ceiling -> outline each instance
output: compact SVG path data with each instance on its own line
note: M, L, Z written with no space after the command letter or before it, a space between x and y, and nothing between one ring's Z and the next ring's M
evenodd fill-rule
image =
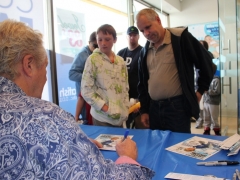
M166 14L171 14L176 12L180 12L181 10L181 2L184 0L134 0L140 3L145 4L151 7L155 7L159 10L168 13ZM99 4L99 5L103 5L121 11L127 10L127 3L126 5L127 0L126 1L118 0L114 0L114 4L113 2L112 4L113 0L84 0L90 2L95 2Z
M170 14L178 12L182 11L181 10L181 4L183 0L138 0L138 2L141 2L146 3L155 7L159 9L159 10L163 9L161 10L167 13Z

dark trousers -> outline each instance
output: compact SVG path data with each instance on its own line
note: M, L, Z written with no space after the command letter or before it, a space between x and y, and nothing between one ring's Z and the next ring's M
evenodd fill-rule
M191 128L190 117L191 117L190 113L191 109L186 108L185 99L183 95L179 95L181 96L177 96L170 98L156 101L152 100L151 101L149 111L150 129L155 130L153 129L164 130L169 130L174 132L191 133Z
M133 129L134 127L134 122L133 122L136 117L139 116L139 113L131 113L131 115L130 113L126 122L126 124L127 128L131 128ZM132 121L133 123L132 127L131 126L131 125Z

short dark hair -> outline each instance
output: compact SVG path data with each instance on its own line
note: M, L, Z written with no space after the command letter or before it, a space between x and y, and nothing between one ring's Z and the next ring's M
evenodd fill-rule
M93 32L92 32L89 38L89 42L95 42L96 40L96 31L95 31Z
M97 29L97 35L99 32L103 32L103 34L111 34L115 40L116 38L116 32L114 28L112 28L114 27L108 24L105 24L101 26Z
M201 41L203 45L206 50L208 50L209 47L207 42L204 40L200 40L200 43Z

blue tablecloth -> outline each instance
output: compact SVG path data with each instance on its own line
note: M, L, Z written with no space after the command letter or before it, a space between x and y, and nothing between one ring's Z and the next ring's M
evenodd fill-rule
M190 174L201 175L213 175L220 178L227 178L232 179L233 174L237 168L240 170L240 165L228 166L212 166L208 167L204 166L197 166L195 162L201 162L200 160L175 153L166 150L164 149L168 147L190 138L197 134L174 133L170 131L148 130L130 129L129 135L133 135L133 140L137 143L138 151L138 157L137 161L142 165L148 167L156 172L154 180L160 180L164 179L164 176L170 172ZM91 138L96 138L100 134L109 134L124 135L125 129L120 128L116 128L96 126L81 125L82 130ZM231 157L227 157L227 151L221 150L220 152L210 157L205 161L224 160L240 160L240 154ZM116 153L117 152L107 151L102 151L105 158L115 160L119 157ZM198 135L197 136L218 140L223 140L228 137L216 136Z

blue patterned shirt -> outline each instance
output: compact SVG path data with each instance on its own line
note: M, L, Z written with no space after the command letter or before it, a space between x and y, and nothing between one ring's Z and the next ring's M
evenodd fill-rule
M95 144L92 143L76 124L73 116L53 103L36 98L27 96L15 83L3 77L0 77L0 179L11 179L15 180L20 179L57 179L61 180L78 179L84 180L119 179L151 179L155 173L147 168L133 164L116 164L111 160L105 159Z

